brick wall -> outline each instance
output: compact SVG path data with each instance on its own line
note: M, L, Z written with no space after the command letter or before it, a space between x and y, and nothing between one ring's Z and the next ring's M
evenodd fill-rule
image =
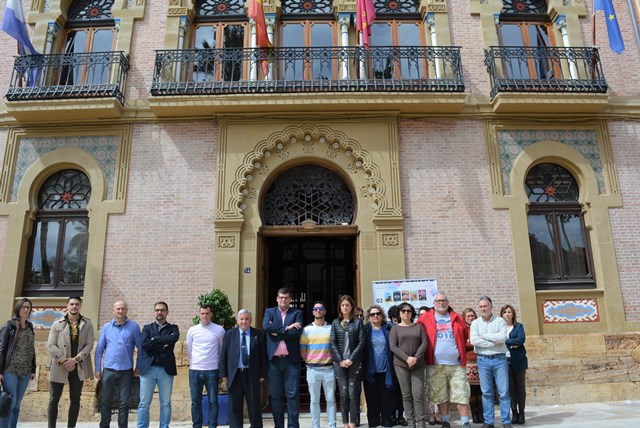
M447 291L452 305L459 313L467 306L476 307L476 299L481 294L489 294L494 300L494 306L499 307L507 303L517 305L513 260L508 211L492 209L483 126L480 121L402 120L399 125L401 173L405 227L407 278L437 277L439 287Z
M616 166L622 198L623 207L609 210L613 237L615 245L617 261L624 304L625 317L627 321L640 321L640 296L637 286L640 282L640 271L637 266L640 258L640 239L637 220L640 216L640 196L638 190L640 186L640 177L638 173L638 166L640 162L640 127L637 123L625 122L609 122L610 137L612 142L614 161Z
M100 324L111 319L111 304L120 298L128 301L131 318L144 324L153 319L152 306L155 301L164 300L170 305L170 318L184 330L191 325L190 320L196 313L196 297L212 289L213 279L214 211L217 139L217 127L211 122L201 121L192 123L143 125L135 125L132 138L131 166L128 184L128 194L125 214L110 216L109 220L101 305Z

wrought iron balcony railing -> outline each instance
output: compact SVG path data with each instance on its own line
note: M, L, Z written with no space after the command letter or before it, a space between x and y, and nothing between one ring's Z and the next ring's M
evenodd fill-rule
M499 92L566 92L605 93L607 88L597 48L579 47L572 48L556 47L527 47L511 46L499 47L493 46L485 51L485 63L489 72L492 86L491 94L492 98Z
M250 93L333 92L403 91L418 92L464 92L464 85L459 47L416 47L374 47L367 49L356 47L275 48L267 50L234 48L210 49L162 50L156 52L156 61L151 91L152 95L182 95Z
M9 101L56 99L65 99L107 97L115 97L124 106L124 97L123 93L129 68L129 58L122 51L112 52L74 53L40 55L16 56L10 84L6 97Z

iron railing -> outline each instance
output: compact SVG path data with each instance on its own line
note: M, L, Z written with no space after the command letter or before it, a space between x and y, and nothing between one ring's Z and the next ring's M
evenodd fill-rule
M537 92L542 91L561 92L607 93L607 86L597 48L581 47L568 48L560 47L524 47L514 46L498 47L494 46L485 50L485 62L490 76L492 89L490 96L494 97L498 92Z
M206 94L261 93L381 91L438 92L464 92L464 85L459 47L416 47L374 47L367 49L352 47L275 48L267 50L238 48L166 50L157 51L151 95L185 95Z
M52 99L115 97L124 106L124 97L123 93L129 68L129 58L122 51L110 52L74 53L20 56L16 57L10 84L6 97L10 101Z

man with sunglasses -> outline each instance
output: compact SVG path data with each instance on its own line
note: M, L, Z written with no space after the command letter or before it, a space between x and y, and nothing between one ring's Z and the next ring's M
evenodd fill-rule
M335 378L330 347L330 339L331 325L325 321L326 311L325 304L321 301L314 301L312 312L314 321L304 328L300 340L300 353L307 366L306 376L310 397L310 407L312 422L312 428L320 428L320 401L321 387L324 391L327 404L327 415L329 427L336 428Z

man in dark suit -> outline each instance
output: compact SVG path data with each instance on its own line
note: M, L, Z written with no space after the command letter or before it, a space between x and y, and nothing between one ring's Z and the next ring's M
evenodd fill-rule
M238 312L237 319L238 327L229 330L225 333L220 358L219 371L220 375L226 382L229 394L228 411L230 428L243 428L243 401L246 400L251 428L263 428L261 407L260 384L267 376L267 360L265 336L263 332L251 327L252 315L248 309L242 309Z
M267 354L269 359L268 382L275 428L284 428L284 402L283 397L286 393L288 412L288 428L299 428L299 411L300 367L301 363L299 339L302 332L303 325L302 312L298 309L290 307L291 295L289 288L282 288L278 290L277 300L278 306L266 309L263 321L263 328L266 334L267 346Z
M168 428L171 420L171 398L173 382L173 378L177 373L176 363L174 353L174 347L179 338L179 330L177 325L168 323L166 319L169 312L167 302L158 302L154 304L155 322L148 324L143 327L141 340L142 348L138 366L140 374L140 400L138 410L138 428L149 428L149 408L153 397L153 393L156 385L158 385L160 405L160 428Z

